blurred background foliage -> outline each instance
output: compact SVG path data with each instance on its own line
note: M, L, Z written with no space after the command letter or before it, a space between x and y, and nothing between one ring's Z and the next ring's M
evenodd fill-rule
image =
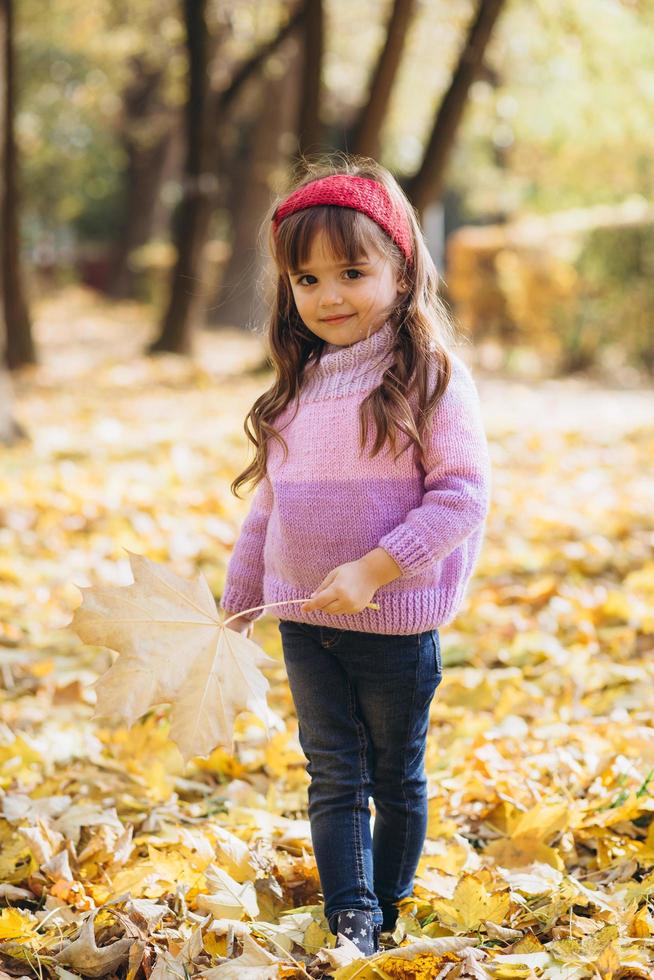
M473 23L493 0L414 0L328 0L310 3L194 0L205 21L188 28L192 0L151 0L146 4L99 0L92 5L63 0L45 8L36 0L21 0L14 13L16 96L14 112L21 241L30 296L79 280L118 299L133 298L150 304L163 325L159 346L188 352L189 341L170 337L171 323L194 319L209 327L260 325L266 317L258 226L272 195L284 191L296 153L350 150L370 93L374 69L392 32L392 16L403 8L408 26L376 139L378 157L415 196L432 252L443 277L443 292L460 324L489 367L529 364L547 372L613 368L624 383L654 371L651 289L654 181L651 135L654 118L654 1L650 0L497 0L479 66L465 90L465 112L441 139L448 144L447 162L430 195L426 162ZM205 118L205 164L196 175L188 174L189 84L192 78L189 30L206 30L196 77L205 78L212 101ZM568 215L553 238L545 223L529 246L518 243L525 220ZM199 283L194 312L175 303L175 277ZM199 179L206 220L199 231L184 209ZM311 102L311 60L315 60L320 92ZM199 240L205 265L183 263L183 253L196 255ZM281 27L300 14L304 19L278 43Z
M524 210L544 212L588 204L618 202L631 193L654 199L654 156L650 139L654 117L654 10L613 0L510 0L486 51L484 77L474 82L448 174L448 188L458 191L466 220L479 220L490 214L509 216ZM186 66L178 4L170 0L133 4L101 0L90 6L67 0L45 8L36 0L22 0L17 9L20 106L16 122L23 159L25 220L53 229L69 223L92 237L108 236L114 227L125 157L121 139L121 96L130 81L131 58L143 58L151 68L162 71L162 99L169 107L183 104ZM473 4L464 0L422 1L413 20L382 136L381 161L397 174L410 174L419 166L431 118L447 83ZM377 0L329 0L325 5L324 119L336 129L351 119L365 96L369 70L382 43L390 3ZM285 4L245 1L209 6L211 28L217 35L228 13L232 38L220 58L241 59L273 33L284 15Z

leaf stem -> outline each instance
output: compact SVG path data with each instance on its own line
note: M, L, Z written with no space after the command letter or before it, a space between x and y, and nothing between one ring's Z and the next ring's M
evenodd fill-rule
M238 618L248 613L260 610L272 608L276 606L307 602L312 597L307 595L307 597L294 600L288 600L279 602L269 603L243 610L229 617L228 619L224 620L222 625L226 625L233 620ZM379 603L374 603L372 602L367 604L365 608L369 608L377 610L380 608Z

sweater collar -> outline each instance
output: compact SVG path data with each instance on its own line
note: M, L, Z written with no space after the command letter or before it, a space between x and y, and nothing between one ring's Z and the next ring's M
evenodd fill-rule
M372 334L347 346L342 346L326 343L323 349L319 363L313 364L307 373L302 388L305 399L337 397L360 391L369 386L369 377L372 371L380 366L392 349L397 329L391 317L379 329Z
M396 333L396 329L391 319L388 319L379 329L372 334L347 346L342 346L329 343L325 344L320 361L316 368L316 375L327 375L341 372L346 369L354 368L380 356L388 351L392 345Z

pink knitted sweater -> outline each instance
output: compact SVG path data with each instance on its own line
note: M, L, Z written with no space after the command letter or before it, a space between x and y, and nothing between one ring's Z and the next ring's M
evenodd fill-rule
M432 419L424 470L409 447L394 462L388 443L372 459L367 451L374 441L374 424L370 424L365 454L359 449L358 408L365 395L378 384L389 362L395 327L390 320L374 334L347 347L327 344L319 363L308 370L301 389L297 414L293 402L274 420L289 448L287 461L277 441L269 442L267 476L259 483L228 564L221 608L238 612L261 604L308 598L331 570L380 546L394 558L403 574L377 590L373 598L380 610L365 609L355 614L302 613L300 602L272 610L280 618L350 630L391 634L414 634L451 622L463 603L464 594L480 552L490 500L491 468L477 390L469 369L455 351L450 353L453 375ZM437 376L434 365L430 379L433 387ZM261 612L248 615L257 620Z

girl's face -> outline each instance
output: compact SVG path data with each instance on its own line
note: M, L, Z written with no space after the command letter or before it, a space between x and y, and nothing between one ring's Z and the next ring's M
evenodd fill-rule
M307 327L326 342L342 346L348 346L375 333L386 321L406 288L401 287L399 277L390 260L372 247L353 264L344 262L332 253L324 232L320 231L315 235L305 268L289 271L290 284L299 316Z

